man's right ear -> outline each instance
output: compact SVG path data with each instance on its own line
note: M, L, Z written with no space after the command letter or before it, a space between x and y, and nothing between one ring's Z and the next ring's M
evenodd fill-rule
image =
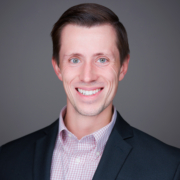
M53 57L52 59L52 65L56 74L58 78L62 81L62 76L60 68L57 63L55 59Z

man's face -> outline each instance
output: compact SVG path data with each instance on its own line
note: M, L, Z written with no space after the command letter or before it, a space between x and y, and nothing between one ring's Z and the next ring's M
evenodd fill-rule
M116 35L115 31L112 26L108 25L93 26L89 28L81 26L68 24L63 28L61 35L61 46L59 54L60 54L60 62L59 67L53 60L52 62L56 73L59 79L63 81L64 88L67 95L67 105L74 109L82 115L89 116L93 116L97 115L109 106L112 106L112 102L117 90L119 81L122 80L127 70L129 58L121 67L120 62L120 55L116 45Z

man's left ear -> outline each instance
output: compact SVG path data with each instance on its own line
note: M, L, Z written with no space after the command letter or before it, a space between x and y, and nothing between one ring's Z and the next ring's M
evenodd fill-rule
M123 63L121 66L120 71L119 77L119 81L121 81L124 77L127 72L128 68L129 61L130 59L130 55L128 54Z

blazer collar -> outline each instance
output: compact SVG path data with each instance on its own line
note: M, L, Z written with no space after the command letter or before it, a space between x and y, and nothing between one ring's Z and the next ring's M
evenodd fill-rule
M46 128L44 129L42 133L44 134L41 138L36 141L35 150L34 162L33 171L34 180L50 180L50 174L52 157L55 144L58 131L58 128L59 120L56 120L55 122Z
M113 180L117 177L118 173L121 169L123 165L126 160L132 149L132 148L125 140L125 139L133 137L133 131L130 125L126 122L123 119L117 111L117 117L115 125L108 140L106 145L102 156L96 171L94 175L93 180L100 180L98 179L109 180L109 179Z
M101 179L106 180L112 179L111 180L115 179L122 166L132 149L132 148L125 140L125 139L133 137L133 132L131 126L126 122L123 119L117 111L117 117L116 122L113 129L107 142L102 156L96 171L94 175L93 180L97 180ZM53 124L49 126L42 131L43 135L42 134L41 138L36 141L35 150L34 161L33 172L34 180L49 180L50 178L50 174L52 158L54 148L57 136L59 123L59 120L56 120Z

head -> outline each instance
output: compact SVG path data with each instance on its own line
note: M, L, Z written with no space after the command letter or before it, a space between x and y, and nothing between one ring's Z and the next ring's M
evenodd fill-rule
M52 63L57 76L63 83L67 97L67 106L82 115L87 116L94 116L99 114L104 110L112 106L112 102L116 93L118 85L118 82L122 80L127 71L129 59L129 49L126 31L123 25L119 21L117 16L109 9L103 6L95 4L82 4L73 7L66 11L55 24L52 31L53 49L53 54Z
M103 6L98 4L90 3L86 3L84 4L80 4L72 7L65 11L59 19L54 25L53 30L52 28L51 34L53 45L53 57L55 61L59 64L59 53L61 46L61 33L64 27L68 24L72 24L80 26L89 27L97 26L100 25L107 24L111 25L114 29L116 33L116 44L120 54L120 61L122 65L127 56L130 52L129 47L127 33L124 26L123 25L119 20L119 19L115 13L106 7Z

